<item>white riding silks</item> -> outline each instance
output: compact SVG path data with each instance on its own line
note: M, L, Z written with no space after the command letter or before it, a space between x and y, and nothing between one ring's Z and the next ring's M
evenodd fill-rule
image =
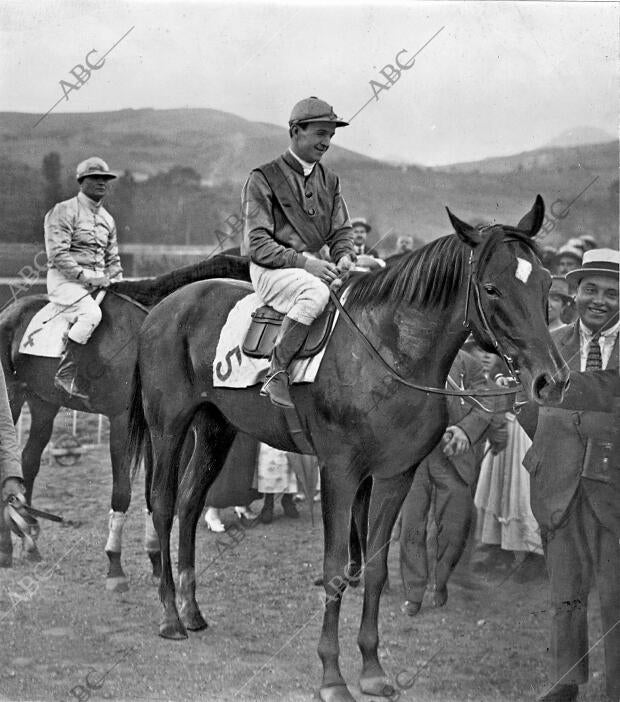
M122 536L122 531L124 523L127 517L126 513L110 510L108 523L109 533L105 548L105 552L119 553L121 552Z

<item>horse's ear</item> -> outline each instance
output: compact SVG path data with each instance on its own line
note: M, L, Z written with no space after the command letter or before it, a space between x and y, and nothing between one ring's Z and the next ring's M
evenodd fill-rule
M447 212L451 223L459 239L470 246L473 247L477 246L483 240L478 230L467 223L458 218L446 207Z
M545 213L545 208L544 201L539 193L532 208L518 223L517 228L529 237L535 236L539 231L544 219Z

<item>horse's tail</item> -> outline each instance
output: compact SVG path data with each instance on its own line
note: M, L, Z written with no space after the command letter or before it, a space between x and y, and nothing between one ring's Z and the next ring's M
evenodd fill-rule
M140 363L136 362L133 375L130 406L129 413L127 447L128 457L130 462L131 480L133 481L139 471L141 459L146 455L146 452L151 453L151 447L150 436L144 412L142 400L142 388L139 364ZM147 461L152 461L149 454ZM152 469L146 475L152 474Z

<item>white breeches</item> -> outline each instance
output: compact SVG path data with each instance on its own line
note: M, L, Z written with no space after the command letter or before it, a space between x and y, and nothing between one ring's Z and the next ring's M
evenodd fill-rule
M55 269L49 269L47 276L47 287L49 299L63 310L62 314L72 325L68 333L70 339L80 344L86 343L101 320L102 314L98 303L92 296L87 288L78 281L71 280Z
M300 268L291 268L269 269L250 263L250 277L255 290L265 304L269 305L279 312L304 325L310 325L324 310L329 300L329 287L317 277Z

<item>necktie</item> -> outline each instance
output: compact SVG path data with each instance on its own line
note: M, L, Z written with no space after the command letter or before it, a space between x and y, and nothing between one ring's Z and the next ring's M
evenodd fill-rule
M597 370L602 370L602 360L599 342L597 336L590 341L585 371Z

